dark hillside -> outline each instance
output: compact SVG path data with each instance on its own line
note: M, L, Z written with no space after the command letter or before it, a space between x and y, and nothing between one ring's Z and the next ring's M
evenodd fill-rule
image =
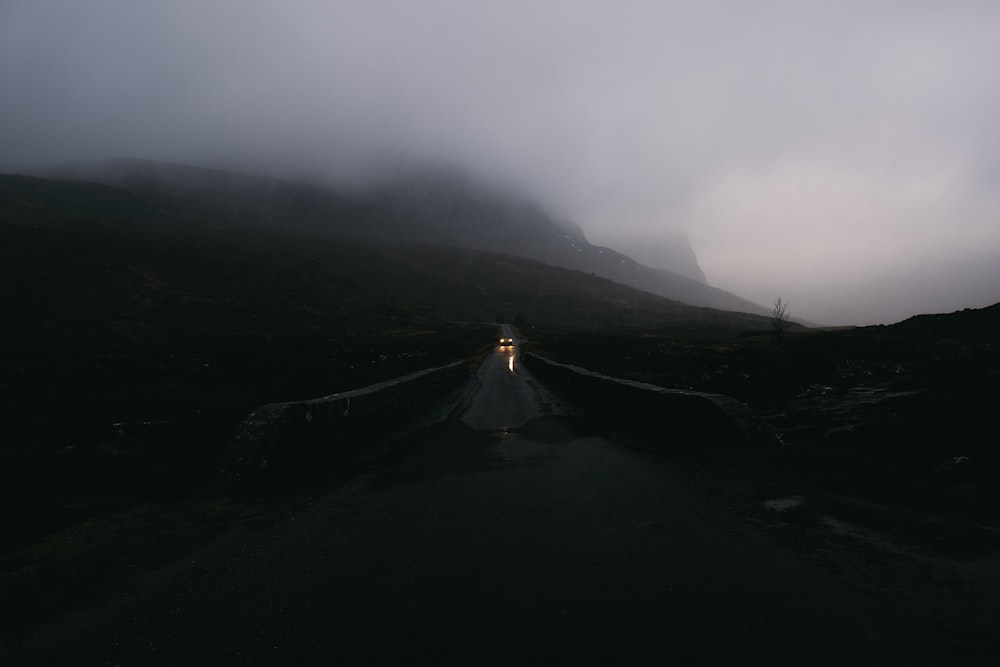
M184 341L270 340L277 337L322 338L332 333L365 332L440 320L490 321L499 317L573 328L664 327L695 321L737 330L767 327L766 318L694 308L596 277L543 265L524 258L439 246L375 245L219 224L210 210L184 209L105 186L11 176L0 178L0 216L5 299L16 325L1 334L7 340L25 345L51 341L78 345L179 344Z
M314 237L333 237L383 243L395 242L455 246L520 256L604 277L629 286L692 305L766 315L764 307L670 270L649 268L612 249L591 245L576 224L557 220L528 200L480 186L461 174L445 169L409 173L372 187L350 191L330 187L208 169L135 160L120 160L64 168L54 173L60 177L100 182L166 202L176 208L191 208L210 213L215 222L240 228L257 227Z

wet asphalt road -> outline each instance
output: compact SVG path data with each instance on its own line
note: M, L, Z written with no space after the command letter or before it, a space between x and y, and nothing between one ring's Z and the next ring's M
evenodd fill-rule
M519 368L514 350L499 350L483 365L477 383L459 402L450 421L427 439L413 441L416 453L378 476L359 477L238 547L209 556L162 589L142 596L73 657L74 663L137 665L419 664L602 665L613 664L906 665L955 664L953 650L905 620L890 600L870 598L713 503L670 471L669 464L588 432L585 423Z

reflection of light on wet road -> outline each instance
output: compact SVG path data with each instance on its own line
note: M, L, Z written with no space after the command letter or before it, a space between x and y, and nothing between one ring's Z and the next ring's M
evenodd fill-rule
M514 355L513 351L511 351L508 356L508 368L511 373L515 372L514 371Z

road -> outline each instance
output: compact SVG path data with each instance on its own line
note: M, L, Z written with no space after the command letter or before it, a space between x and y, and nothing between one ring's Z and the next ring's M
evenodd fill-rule
M570 415L579 413L534 380L520 364L518 345L499 346L492 356L479 370L476 385L457 410L463 423L478 431L494 431L521 425L534 418L550 415ZM515 340L515 336L509 325L502 325L501 339Z
M359 477L244 543L204 557L169 584L140 596L71 656L74 664L168 665L409 664L607 665L612 664L906 665L969 664L980 656L964 655L955 663L956 648L903 612L890 596L873 595L786 547L685 483L666 461L633 451L587 428L587 422L534 381L518 363L516 347L499 349L485 362L473 387L457 402L453 418L431 436L413 440L414 454L376 474Z

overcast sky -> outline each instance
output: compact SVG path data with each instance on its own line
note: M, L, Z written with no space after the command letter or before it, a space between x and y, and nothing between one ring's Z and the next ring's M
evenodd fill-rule
M825 323L891 322L919 311L945 311L1000 302L1000 46L1000 3L993 0L682 1L494 0L170 0L0 0L0 169L77 158L121 156L213 164L246 164L307 174L353 176L389 159L446 160L526 188L554 211L579 223L593 242L611 245L629 235L655 242L676 230L686 230L709 282L766 305L782 295L797 316Z

